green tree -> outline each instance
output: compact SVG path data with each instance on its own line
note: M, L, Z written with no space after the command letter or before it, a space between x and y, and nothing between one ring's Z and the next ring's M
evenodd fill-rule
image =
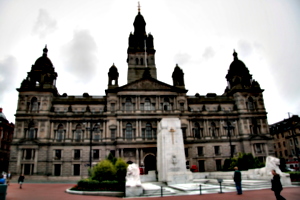
M93 168L91 175L91 179L100 181L111 180L115 180L116 173L116 169L114 165L107 159L104 160L100 162L95 166Z
M127 171L128 164L123 160L123 159L119 158L116 160L115 167L117 172L116 173L116 179L119 181L125 181L125 179Z

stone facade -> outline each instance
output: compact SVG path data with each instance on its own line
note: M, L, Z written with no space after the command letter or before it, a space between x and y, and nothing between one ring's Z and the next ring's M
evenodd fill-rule
M172 75L173 85L162 82L156 79L155 52L153 41L153 36L145 32L146 23L139 11L134 23L135 32L129 36L128 59L128 83L119 87L118 79L119 75L117 67L113 65L108 71L108 86L104 96L91 96L85 92L82 96L72 96L65 94L59 94L55 84L57 75L51 61L47 56L48 48L43 49L43 56L38 58L18 90L19 94L18 104L16 115L15 135L11 149L11 159L10 170L14 173L24 173L28 175L46 175L62 177L81 176L87 176L88 167L95 164L106 157L110 153L127 161L131 161L144 167L146 173L150 170L156 170L156 163L157 151L156 140L158 125L162 118L179 118L184 139L185 161L187 166L196 165L200 171L213 171L220 170L225 159L235 155L239 152L250 153L264 161L266 156L274 154L272 138L269 133L266 110L263 101L263 92L258 83L252 77L244 63L237 58L238 53L234 52L234 60L231 64L226 77L228 84L223 95L212 94L189 96L185 88L183 71L177 64Z
M3 110L0 106L0 173L4 172L8 172L9 164L10 152L10 148L13 137L14 129L14 124L9 122L2 111Z
M283 158L288 162L297 161L300 156L299 146L300 136L300 119L298 115L294 115L291 117L270 125L270 132L274 137L274 142L275 156L278 157Z

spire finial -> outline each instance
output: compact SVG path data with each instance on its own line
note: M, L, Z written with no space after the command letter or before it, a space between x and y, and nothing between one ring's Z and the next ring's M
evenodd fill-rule
M234 48L234 54L233 52L234 60L238 59L237 58L237 54L238 55L235 50Z
M140 14L140 9L141 5L140 7L140 2L138 2L138 11Z
M48 49L47 48L47 44L46 44L44 49L43 50L43 55L46 56L47 56Z

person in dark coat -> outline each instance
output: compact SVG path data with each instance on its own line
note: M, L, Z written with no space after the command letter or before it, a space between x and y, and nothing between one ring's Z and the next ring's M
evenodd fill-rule
M24 178L24 174L21 174L18 179L18 182L20 186L19 188L22 189L22 185L24 181L25 177Z
M236 186L237 194L240 195L242 194L242 187L241 182L242 178L241 177L241 173L238 169L238 167L234 167L235 172L234 173L234 181Z
M273 179L271 181L272 186L271 190L274 191L275 196L277 200L285 200L285 198L280 195L280 194L283 189L280 179L280 175L275 172L277 171L273 170L271 172L273 175Z

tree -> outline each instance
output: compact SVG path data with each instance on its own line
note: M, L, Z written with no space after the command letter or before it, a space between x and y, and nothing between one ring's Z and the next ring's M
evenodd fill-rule
M100 181L111 180L115 180L116 173L116 169L114 165L107 159L105 159L97 164L97 165L93 167L92 171L91 175L92 173L91 179Z

